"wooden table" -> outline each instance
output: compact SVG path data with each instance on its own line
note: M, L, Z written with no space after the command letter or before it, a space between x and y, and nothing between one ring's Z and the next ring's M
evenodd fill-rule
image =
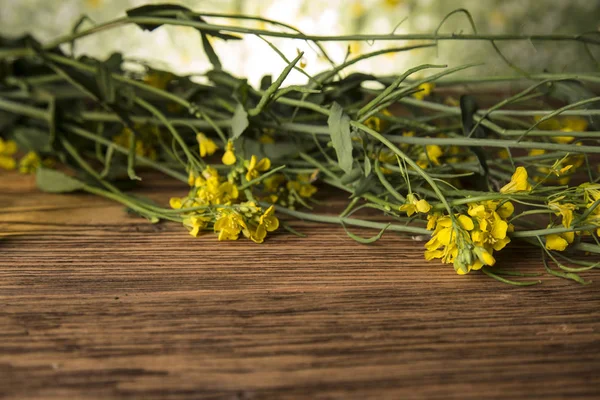
M542 285L529 288L506 286L478 273L460 278L450 267L422 260L422 243L390 233L375 245L360 245L348 238L340 227L294 222L293 227L310 235L301 239L282 231L260 246L248 241L219 243L213 235L192 239L179 224L153 224L126 214L122 206L88 195L53 195L36 192L32 178L4 172L0 177L0 245L0 398L13 399L312 399L375 399L600 398L600 282L584 287L571 282L546 276ZM541 270L538 250L513 245L499 260L504 267L514 265L524 270ZM164 203L169 196L182 193L186 188L162 179L140 192Z

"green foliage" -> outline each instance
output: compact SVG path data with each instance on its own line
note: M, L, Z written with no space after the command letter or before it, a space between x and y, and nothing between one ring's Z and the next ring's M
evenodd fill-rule
M78 180L69 176L62 172L55 170L44 168L38 168L36 175L36 185L41 190L48 193L67 193L82 190L85 188L85 184Z

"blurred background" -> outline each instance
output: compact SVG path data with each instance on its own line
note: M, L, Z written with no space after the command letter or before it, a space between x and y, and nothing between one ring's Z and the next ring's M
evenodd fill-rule
M580 33L600 30L600 1L588 0L296 0L222 0L186 1L168 0L189 7L196 11L256 15L291 24L306 33L325 35L368 33L432 33L447 13L458 8L466 8L471 12L480 33ZM145 32L134 26L126 26L86 38L78 42L77 53L103 58L115 51L123 52L127 58L148 60L153 66L187 74L203 73L211 67L202 49L199 34L189 27L162 27L152 32ZM162 1L124 0L0 0L0 34L15 36L30 32L40 41L45 42L69 32L80 17L86 14L95 24L125 15L126 9L145 4L156 4ZM422 63L443 63L452 66L474 62L484 62L486 66L468 70L462 74L514 74L487 42L447 42L440 42L438 49L423 49L399 54L382 56L359 63L354 68L366 72L381 74L397 74ZM530 72L587 72L599 69L582 44L564 42L559 44L521 41L497 43L501 50L515 65ZM247 35L243 41L215 41L214 46L226 70L236 75L248 77L252 84L257 84L263 75L280 73L285 64L266 43L254 36ZM329 65L309 44L301 41L271 38L272 42L291 59L301 50L305 52L305 69L310 75L321 71ZM328 42L323 45L335 62L343 61L349 48L353 55L383 48L402 46L410 43L385 41L375 42ZM439 31L445 33L472 33L470 24L463 14L454 14ZM263 29L282 30L277 27L262 23L221 18L208 18L209 22L241 25ZM288 83L304 83L307 79L296 71L288 79ZM600 51L593 49L594 55L600 60ZM89 27L93 24L88 21L82 26Z

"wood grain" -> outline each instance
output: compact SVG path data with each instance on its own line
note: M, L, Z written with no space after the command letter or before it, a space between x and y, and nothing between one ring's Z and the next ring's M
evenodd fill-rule
M340 227L294 222L293 227L310 235L303 239L281 232L260 246L247 241L219 243L211 234L195 240L176 224L154 225L127 215L121 206L87 195L50 195L37 192L31 179L4 172L0 180L0 284L0 397L7 399L333 399L595 399L600 398L600 283L584 286L546 276L542 285L531 288L508 287L477 273L459 278L451 268L422 260L422 243L390 233L375 245L359 245L348 238ZM501 265L529 270L541 270L538 251L515 245L500 258ZM140 192L162 202L184 188L167 180L153 181L153 188L142 188Z

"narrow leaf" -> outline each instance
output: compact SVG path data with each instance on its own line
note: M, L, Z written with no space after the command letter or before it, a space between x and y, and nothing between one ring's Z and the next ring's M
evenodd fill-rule
M39 189L45 192L52 193L66 193L81 190L85 187L84 183L59 171L45 168L38 168L36 174L36 184Z
M331 112L328 121L329 130L333 145L336 152L338 163L340 167L344 172L349 173L352 171L353 158L352 157L352 147L350 127L350 118L344 113L342 108L338 103L334 102L331 108Z
M111 77L111 73L106 64L102 63L98 63L96 71L96 82L99 91L100 99L107 103L114 103L116 98L115 89L112 78Z
M49 140L50 138L47 132L39 129L27 127L18 127L13 132L13 136L19 147L28 151L42 152L42 153L51 151Z
M241 136L246 129L249 125L248 115L246 111L242 105L238 103L232 118L232 122L231 126L232 132L232 138L235 139Z

